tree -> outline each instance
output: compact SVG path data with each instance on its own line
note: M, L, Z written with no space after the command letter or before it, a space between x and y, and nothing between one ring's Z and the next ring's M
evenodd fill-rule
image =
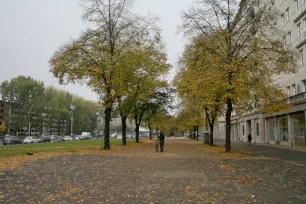
M16 130L16 132L20 130L20 128L27 127L29 122L32 120L32 113L35 112L35 108L39 102L40 98L44 93L44 86L43 82L32 79L34 78L22 76L19 76L9 81L5 81L1 83L0 92L3 100L9 102L10 106L10 110L14 105L14 109L17 110L17 116L15 113L14 119L14 123L10 124L10 121L8 125L10 130L12 125ZM10 118L12 114L14 114L10 113Z
M5 133L6 129L7 129L5 121L3 121L0 126L0 133Z
M169 66L161 39L159 31L152 32L143 36L139 37L135 43L131 46L129 48L121 59L120 79L116 90L117 94L118 111L121 117L122 129L122 137L123 145L126 145L126 120L133 112L136 101L145 100L147 96L151 95L154 92L155 88L160 86L160 83L163 84L159 78L169 70Z
M181 70L177 75L174 83L177 88L178 95L185 100L193 104L198 104L197 108L201 111L205 112L205 119L210 128L210 136L209 143L212 147L214 145L213 140L214 126L218 116L222 114L224 103L222 98L225 91L223 83L220 79L221 75L219 73L213 74L219 67L219 63L217 63L218 57L211 52L207 52L208 46L211 41L202 36L199 36L192 38L191 42L186 46L183 54L180 60Z
M226 152L230 151L231 116L233 109L239 110L239 108L243 109L242 105L245 107L250 107L263 110L268 106L276 110L280 108L275 101L282 102L282 99L286 97L281 87L272 84L273 77L282 73L287 73L295 71L295 66L293 53L280 42L280 33L274 23L276 19L277 13L276 9L271 4L261 5L257 7L257 1L219 0L199 0L187 11L182 14L183 23L181 27L182 31L187 35L202 35L214 43L205 50L217 57L218 68L211 75L214 79L218 78L223 84L225 91L222 97L226 105ZM216 74L220 76L215 78Z
M160 108L163 110L167 109L172 102L171 91L167 85L169 85L164 81L157 81L155 88L152 90L151 88L151 94L146 97L147 98L135 100L133 108L133 114L135 122L136 140L136 142L139 142L139 129L144 118L147 113L151 110L157 109ZM140 90L140 87L137 89Z
M85 81L89 87L99 94L105 108L104 149L110 149L109 134L109 127L113 105L117 98L118 94L116 91L120 77L120 70L123 65L119 63L121 58L130 45L137 40L139 36L149 33L150 29L154 29L155 18L151 18L147 19L131 13L130 7L132 6L131 0L84 0L84 5L85 11L83 17L91 26L80 38L65 45L58 50L50 60L51 70L55 77L60 78L60 83L71 82Z

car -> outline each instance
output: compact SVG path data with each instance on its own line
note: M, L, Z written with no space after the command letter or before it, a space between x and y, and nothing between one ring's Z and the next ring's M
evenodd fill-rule
M23 142L19 137L12 135L8 135L4 137L3 141L3 145L7 145L9 144L13 145L14 144L23 144Z
M25 137L25 138L23 142L25 144L38 143L39 141L39 139L33 136L29 136Z
M46 142L51 142L51 136L49 135L44 135L39 138L39 143Z
M3 136L5 137L10 136L14 136L16 135L12 133L8 133Z
M60 136L55 135L51 135L51 143L53 143L62 142L63 140L64 139Z
M135 139L135 136L130 134L125 137L128 139Z
M122 139L122 135L117 135L116 139Z
M63 139L63 141L72 141L74 139L70 136L64 136Z
M117 133L116 132L112 134L111 133L111 138L117 138Z
M81 139L91 139L92 137L90 132L82 132L80 140Z
M79 141L81 137L81 135L72 135L70 136L74 139L72 140L78 140Z

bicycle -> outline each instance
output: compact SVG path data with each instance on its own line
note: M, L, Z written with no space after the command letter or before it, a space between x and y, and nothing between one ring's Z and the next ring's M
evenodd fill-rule
M157 140L155 145L155 149L157 153L158 152L159 144L159 140Z

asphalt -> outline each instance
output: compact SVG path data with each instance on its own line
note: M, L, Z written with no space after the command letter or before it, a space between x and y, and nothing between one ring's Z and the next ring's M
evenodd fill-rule
M292 159L269 157L274 155L274 148L268 151L261 147L253 146L248 149L259 153L251 156L247 154L242 157L237 157L233 154L210 153L203 150L202 142L183 140L166 139L165 143L164 152L155 152L154 141L135 146L125 147L119 152L106 152L96 155L83 155L77 154L55 157L24 164L20 170L0 176L0 203L129 203L146 203L150 204L161 203L221 203L285 203L304 204L303 196L306 196L306 175L305 166L299 161L291 163ZM243 144L237 144L237 147L246 148ZM271 156L262 156L267 153ZM297 154L305 154L297 151Z
M305 150L283 146L270 145L252 144L249 147L248 143L244 142L239 142L231 141L231 144L232 148L238 148L254 152L255 153L259 156L264 156L271 157L279 159L286 161L297 162L306 165L306 150ZM222 140L216 139L214 144L220 145L224 145L226 141Z

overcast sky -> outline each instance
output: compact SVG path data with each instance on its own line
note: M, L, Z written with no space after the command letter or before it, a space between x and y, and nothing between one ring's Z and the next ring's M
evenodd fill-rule
M79 0L2 0L0 8L0 23L1 27L0 38L0 83L5 80L9 80L20 75L30 76L38 80L42 80L46 86L51 85L64 89L90 100L97 100L97 96L89 88L79 85L74 85L60 86L57 79L49 72L49 66L48 61L56 50L64 43L68 41L72 38L77 38L83 29L85 29L85 25L81 18L82 10ZM180 23L180 13L183 9L187 9L193 0L136 0L133 9L139 14L148 14L149 12L159 17L163 38L166 44L169 61L174 67L169 76L169 80L173 77L179 53L182 51L184 44L182 38L177 35L177 27Z

